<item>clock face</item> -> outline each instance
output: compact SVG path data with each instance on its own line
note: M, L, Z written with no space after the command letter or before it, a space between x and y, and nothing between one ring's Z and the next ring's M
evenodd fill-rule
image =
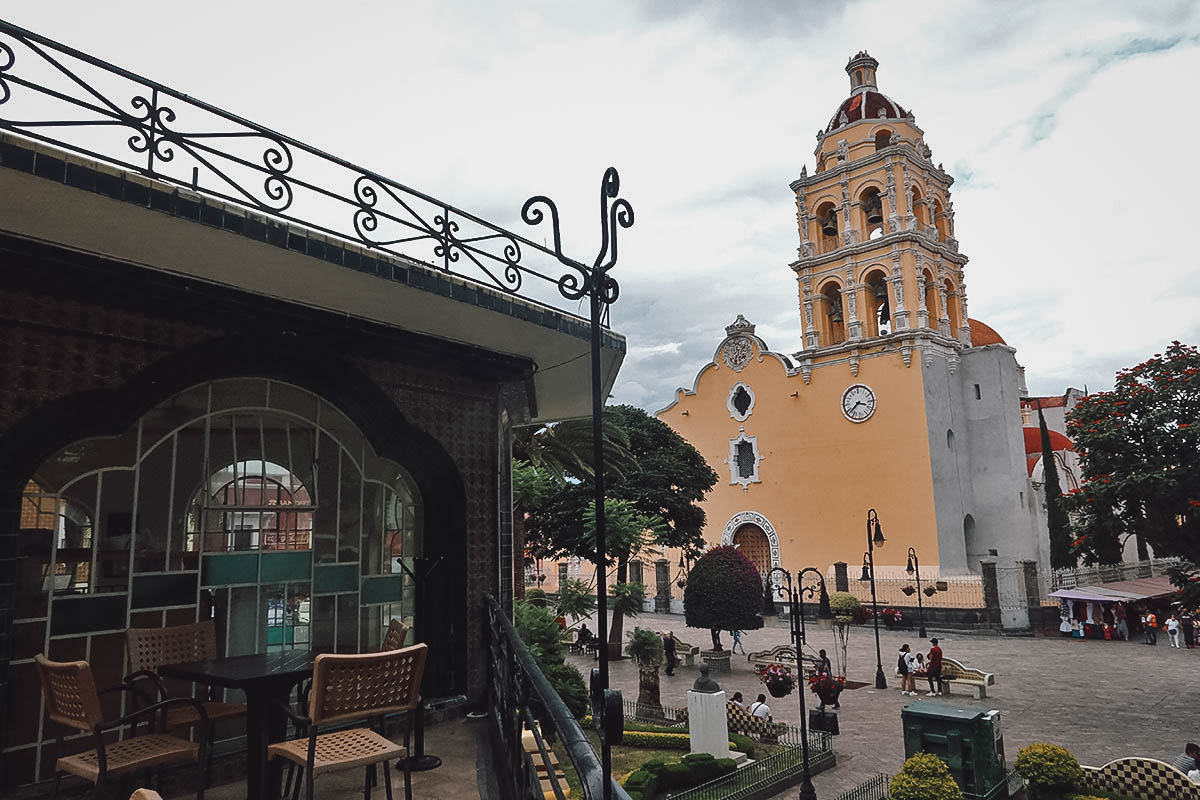
M863 422L870 418L876 410L876 397L871 388L863 384L854 384L845 390L842 397L842 411L847 419L855 423Z

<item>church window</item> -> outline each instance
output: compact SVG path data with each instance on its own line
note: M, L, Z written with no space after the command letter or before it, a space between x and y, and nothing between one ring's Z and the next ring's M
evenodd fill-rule
M749 385L739 381L733 386L727 399L727 408L734 419L740 422L746 420L752 412L756 401L756 397Z
M823 329L821 339L823 344L828 345L837 344L845 341L846 335L841 292L838 283L831 281L821 289L821 296L824 300Z
M979 384L974 384L974 392L976 401L981 399L981 388Z
M955 447L955 433L951 430L947 430L947 446L949 450L954 451Z
M820 253L827 253L837 248L839 244L839 229L837 212L832 202L827 202L820 205L816 210L815 217L816 225L815 238L818 243Z
M758 451L757 436L748 436L743 432L730 441L730 450L727 462L730 468L730 484L740 484L744 490L748 490L749 483L760 483L759 468L762 457Z
M873 336L889 335L891 328L890 306L887 283L884 273L877 271L873 271L865 278L866 292L866 304L869 311L867 318L869 328L868 335Z
M861 212L861 228L866 234L867 239L873 238L876 231L882 232L884 220L881 195L879 189L875 187L868 187L859 195L859 204Z
M856 87L862 84L862 70L855 70L854 75L854 84Z
M886 130L880 130L875 135L875 148L877 152L891 145L891 132Z
M960 324L959 299L954 285L950 280L946 280L944 284L946 299L946 313L952 334L958 331Z

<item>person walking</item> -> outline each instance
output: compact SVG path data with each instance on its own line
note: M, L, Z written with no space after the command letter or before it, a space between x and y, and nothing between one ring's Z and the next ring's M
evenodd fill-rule
M1171 646L1176 649L1180 648L1180 622L1177 615L1173 613L1166 622L1166 627Z
M1153 611L1148 609L1146 616L1146 623L1148 642L1151 646L1156 646L1157 642L1157 627L1158 623L1157 618Z
M738 652L738 648L741 647L741 653L746 654L741 638L742 634L742 630L731 630L731 636L733 641L733 645L731 649L731 653L735 654Z
M676 667L678 663L676 652L676 641L672 631L667 631L663 636L663 644L666 663L666 668L665 672L667 676L673 676Z
M825 649L820 649L818 653L819 656L817 670L818 674L825 674L832 675L832 666Z
M911 654L910 647L907 643L901 646L898 653L898 657L896 673L900 678L900 687L903 695L916 695L915 691L909 691L909 685L912 679L911 674L912 670L909 660Z
M749 709L749 713L754 717L769 719L771 718L771 712L769 707L766 703L766 695L760 693L757 698L756 702L752 704Z
M1193 649L1195 642L1195 630L1193 614L1184 608L1179 615L1180 631L1186 649Z
M943 695L942 666L943 652L939 645L939 640L933 637L930 641L932 646L928 656L928 667L927 674L930 690L926 696L939 696Z

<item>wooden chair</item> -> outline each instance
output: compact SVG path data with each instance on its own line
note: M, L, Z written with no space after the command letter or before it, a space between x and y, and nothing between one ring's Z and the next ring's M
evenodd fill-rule
M63 772L73 774L94 784L96 798L103 798L107 779L169 764L194 761L197 765L197 799L204 800L204 766L208 736L208 720L202 704L191 698L176 698L146 705L114 721L103 722L99 696L114 691L123 691L145 698L135 686L124 684L97 692L90 667L86 661L52 662L39 653L35 660L45 700L47 717L56 724L92 735L95 749L58 757L52 799L57 797ZM191 706L201 730L200 744L155 731L153 720L163 712L182 706ZM131 726L130 737L112 743L106 742L106 733L119 730ZM136 735L138 722L144 718L151 732L140 736ZM63 751L62 731L56 734L59 751Z
M401 620L396 618L392 618L380 648L381 652L396 650L404 647L404 643L409 629L407 625Z
M388 800L392 798L389 760L405 758L405 798L411 800L411 763L408 757L414 712L420 699L419 693L428 646L418 644L407 648L372 654L320 655L316 657L307 718L297 714L284 703L277 706L301 728L307 731L307 735L290 741L269 745L268 757L285 759L303 770L308 800L314 799L314 778L320 774L362 766L366 767L365 796L369 798L374 783L375 765L383 761L385 790ZM344 728L321 734L321 727L333 727L350 721L381 720L384 715L408 712L403 746L396 744L369 727Z
M155 687L160 701L170 697L157 671L160 665L210 660L218 658L215 623L212 619L190 624L156 628L131 628L126 631L127 650L131 673L124 678L126 683L136 684L140 680L149 680ZM239 703L227 703L216 700L216 691L209 687L202 702L209 722L246 716L246 705ZM175 707L166 712L166 728L173 729L193 727L199 722L193 707ZM211 766L213 742L211 726L209 731L207 771Z

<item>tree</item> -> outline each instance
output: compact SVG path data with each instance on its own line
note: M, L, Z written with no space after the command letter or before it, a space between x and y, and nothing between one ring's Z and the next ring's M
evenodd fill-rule
M698 504L717 481L717 476L700 454L666 424L635 407L622 405L606 408L605 421L625 436L631 461L621 470L606 475L606 540L607 566L615 568L615 582L618 587L628 581L628 562L643 549L673 546L695 554L703 544L704 511ZM568 470L565 479L552 485L536 507L531 507L525 521L525 536L532 551L542 558L577 557L596 560L593 485L590 474L575 474ZM620 657L623 640L623 617L614 615L608 644L613 658Z
M1056 569L1063 569L1076 566L1076 557L1071 551L1071 538L1069 521L1063 504L1057 468L1043 411L1039 402L1038 413L1041 440L1044 487L1046 498L1051 568Z
M638 667L639 673L639 693L637 703L653 707L661 707L659 688L660 684L658 670L665 657L662 637L652 630L635 627L626 646L626 652Z
M571 617L573 624L582 618L589 616L596 606L596 598L592 587L586 582L580 579L568 579L560 584L556 609L559 615L566 617Z
M1200 350L1174 341L1165 352L1117 373L1114 390L1086 396L1069 415L1067 429L1079 452L1084 480L1081 486L1066 495L1076 549L1089 563L1119 561L1124 538L1133 535L1149 543L1158 556L1180 556L1192 566L1179 572L1175 582L1194 596L1200 594L1200 586L1191 580L1200 561Z
M855 623L860 621L862 610L860 601L853 595L848 592L834 592L830 598L830 609L835 616L833 625L836 645L834 649L834 668L840 676L845 677L847 670L848 637L851 626Z
M763 585L761 576L754 564L734 546L722 546L711 549L698 559L690 571L684 595L685 619L687 627L706 628L711 631L713 650L721 652L720 630L748 630L762 628L763 622L760 613L763 597Z

